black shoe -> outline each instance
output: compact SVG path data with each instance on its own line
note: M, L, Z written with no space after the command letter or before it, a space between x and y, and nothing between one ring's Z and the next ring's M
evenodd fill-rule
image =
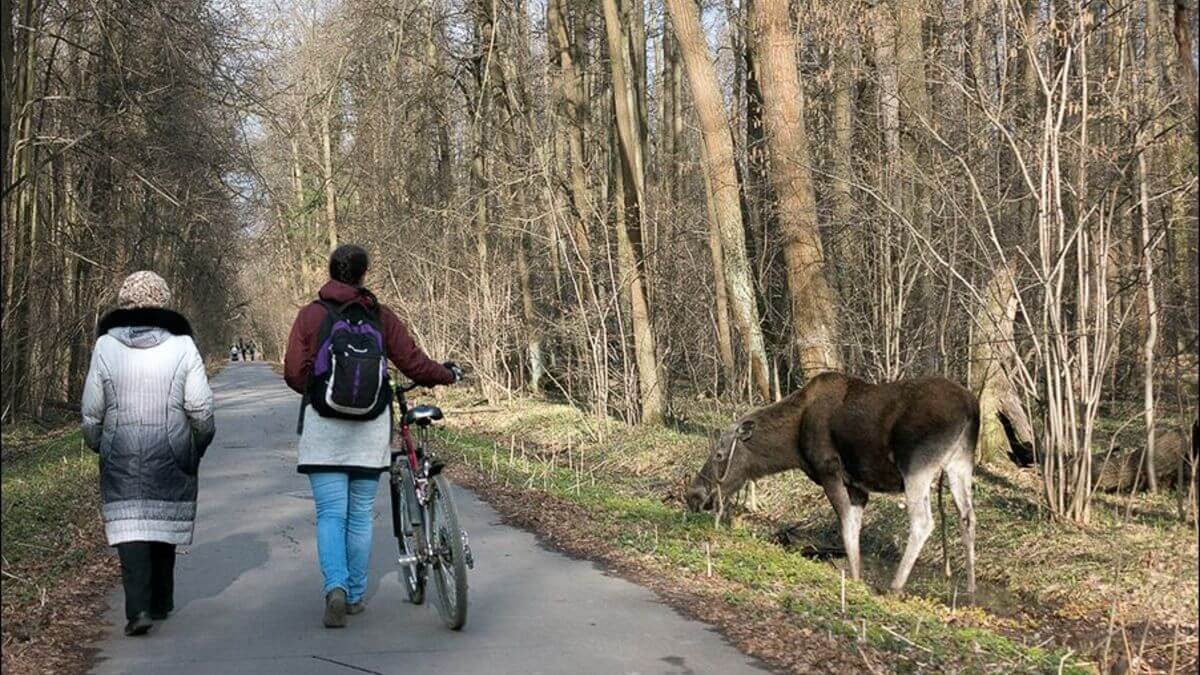
M348 604L346 611L348 615L354 615L362 613L365 609L365 600L360 600L360 601Z
M125 636L138 636L146 634L152 628L153 624L150 615L146 612L139 612L134 618L128 622L124 630Z
M324 626L328 628L339 628L346 626L346 616L347 606L345 592L343 589L335 588L327 594L324 614L323 619Z
M431 478L441 473L445 466L444 462L436 458L431 460L428 473L428 477Z

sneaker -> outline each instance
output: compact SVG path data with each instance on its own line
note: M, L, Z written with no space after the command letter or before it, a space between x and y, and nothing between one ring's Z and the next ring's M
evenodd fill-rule
M346 625L346 616L347 606L345 592L343 589L335 588L326 595L326 601L323 619L324 626L328 628L340 628Z
M145 634L152 628L153 624L151 619L148 613L143 611L138 613L135 618L129 621L125 627L124 632L126 636L140 636Z
M359 601L347 604L346 613L349 615L354 615L362 613L365 609L365 603L364 599Z

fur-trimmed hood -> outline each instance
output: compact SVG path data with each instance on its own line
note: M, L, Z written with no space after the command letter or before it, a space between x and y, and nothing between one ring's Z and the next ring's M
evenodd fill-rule
M115 309L104 315L97 324L96 337L104 335L114 328L150 328L161 329L173 335L193 336L190 324L184 316L175 311L163 308L134 308L132 309Z

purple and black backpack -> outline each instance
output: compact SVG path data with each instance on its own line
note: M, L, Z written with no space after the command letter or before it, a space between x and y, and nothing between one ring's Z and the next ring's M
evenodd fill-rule
M374 419L388 409L391 399L384 337L377 309L369 309L355 300L339 306L319 300L328 313L319 333L319 346L315 354L307 395L308 402L320 416L359 420Z

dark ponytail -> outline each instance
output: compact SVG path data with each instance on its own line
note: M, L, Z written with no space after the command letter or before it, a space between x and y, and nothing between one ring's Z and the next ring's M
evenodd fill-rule
M355 286L360 285L368 268L369 261L367 251L360 246L353 244L344 244L337 247L330 256L329 263L329 274L331 279Z

